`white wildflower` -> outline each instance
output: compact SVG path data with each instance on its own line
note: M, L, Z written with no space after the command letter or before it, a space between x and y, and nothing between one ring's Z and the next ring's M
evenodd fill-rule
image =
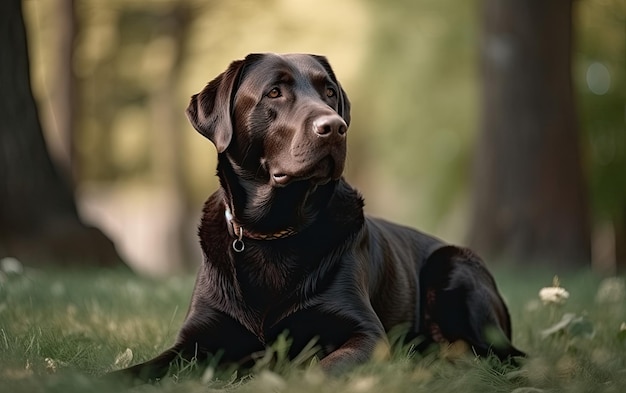
M52 374L57 372L59 368L66 367L68 366L68 364L64 362L59 360L46 357L44 360L45 368L48 373Z
M18 259L11 257L6 257L1 259L0 260L0 269L7 275L21 275L24 270L22 263Z
M118 368L124 368L129 366L133 359L133 353L131 349L130 348L126 348L126 350L118 355L115 360L114 365Z
M569 292L560 286L560 282L559 277L555 275L553 278L553 282L551 287L546 287L542 288L539 292L539 297L544 304L544 305L551 304L555 304L559 305L565 303L569 297Z
M46 358L44 359L46 371L49 373L55 373L57 370L57 364L53 359L49 358Z
M539 292L539 296L541 300L544 304L563 304L566 302L570 295L568 291L561 287L543 287Z

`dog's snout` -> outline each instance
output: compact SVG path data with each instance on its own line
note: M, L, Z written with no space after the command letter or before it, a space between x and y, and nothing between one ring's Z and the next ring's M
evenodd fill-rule
M325 137L334 135L343 136L347 133L347 125L343 119L338 115L326 115L318 118L313 122L313 130L317 136L321 137Z

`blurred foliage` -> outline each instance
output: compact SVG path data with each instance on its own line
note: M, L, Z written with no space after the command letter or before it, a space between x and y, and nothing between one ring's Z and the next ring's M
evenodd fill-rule
M622 1L594 0L587 0L578 2L577 24L578 29L575 70L577 92L579 97L582 127L587 137L589 172L593 209L596 220L624 216L626 207L626 3Z
M263 1L137 0L75 0L78 27L74 67L78 84L78 95L75 173L79 184L147 184L175 191L190 211L195 211L216 185L214 149L188 125L184 112L188 99L234 60L253 52L307 52L327 55L351 100L353 119L350 134L347 176L364 194L369 212L422 228L454 242L463 242L468 213L467 198L474 141L479 121L478 47L482 1L476 0L461 2L449 0L332 1L280 0ZM626 205L626 133L625 129L626 75L626 8L622 0L581 0L575 2L574 80L580 113L595 220L610 220L622 213ZM46 66L54 56L54 0L25 0L33 58L36 92L43 103L50 94L45 89L55 77ZM610 87L601 96L593 92L586 78L592 64L601 64L610 74Z
M231 2L189 0L177 1L113 1L84 0L75 2L79 24L74 65L79 87L78 133L75 137L78 151L77 171L79 183L98 182L163 182L168 166L162 162L175 146L181 148L180 161L168 163L182 166L188 177L186 184L197 205L208 195L207 181L213 189L216 185L213 176L215 161L209 142L202 140L188 123L184 113L189 97L227 67L231 60L242 58L249 52L274 51L278 52L299 51L328 54L341 74L354 74L363 50L356 36L365 30L363 12L354 1L334 5L329 1L318 3L315 8L327 15L312 14L304 7L305 1L276 0L261 2L247 0ZM34 55L36 88L42 100L47 98L46 86L54 77L46 66L54 55L54 45L50 45L55 21L51 18L54 2L39 0L25 1L30 22L31 51ZM169 106L163 107L154 101L163 87L168 88ZM180 145L163 144L160 140L169 133L175 133ZM170 124L163 124L163 110L169 110L174 119ZM345 42L356 43L348 48L344 47ZM346 41L334 39L340 36Z
M407 224L417 225L427 231L442 233L459 241L466 229L463 225L473 136L476 130L478 106L477 52L477 1L458 2L427 0L416 1L398 0L393 3L369 1L370 15L374 15L367 61L363 71L364 89L357 92L355 110L369 117L359 125L357 132L364 132L367 137L367 156L362 159L368 169L356 175L374 211Z

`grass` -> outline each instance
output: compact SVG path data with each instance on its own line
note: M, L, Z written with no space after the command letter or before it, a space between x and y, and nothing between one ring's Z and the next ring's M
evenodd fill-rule
M477 359L470 355L452 356L450 349L424 356L414 353L410 347L396 350L391 360L366 364L343 376L334 378L325 377L308 357L297 361L259 362L252 375L242 376L235 373L203 369L193 363L183 364L181 371L156 384L132 389L141 392L367 392L512 392L519 393L564 391L573 392L621 392L626 384L626 331L619 327L626 321L626 302L622 280L607 282L588 272L560 277L560 285L569 291L570 297L564 305L541 304L537 294L540 288L551 285L552 277L549 272L514 272L496 269L496 278L509 306L513 319L515 344L531 355L519 369L504 365L492 358ZM126 272L109 270L47 271L0 271L0 392L69 392L80 391L119 392L119 387L98 378L103 374L131 363L147 360L171 344L184 317L195 277L189 276L158 280L136 277ZM272 348L280 360L287 343L283 340Z

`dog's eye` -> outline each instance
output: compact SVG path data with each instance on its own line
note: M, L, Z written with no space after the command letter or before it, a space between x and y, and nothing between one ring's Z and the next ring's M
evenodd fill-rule
M282 96L281 91L277 88L273 88L266 96L270 98L277 98L281 96Z
M330 98L331 97L335 97L336 95L336 91L332 88L327 88L326 91L326 96Z

